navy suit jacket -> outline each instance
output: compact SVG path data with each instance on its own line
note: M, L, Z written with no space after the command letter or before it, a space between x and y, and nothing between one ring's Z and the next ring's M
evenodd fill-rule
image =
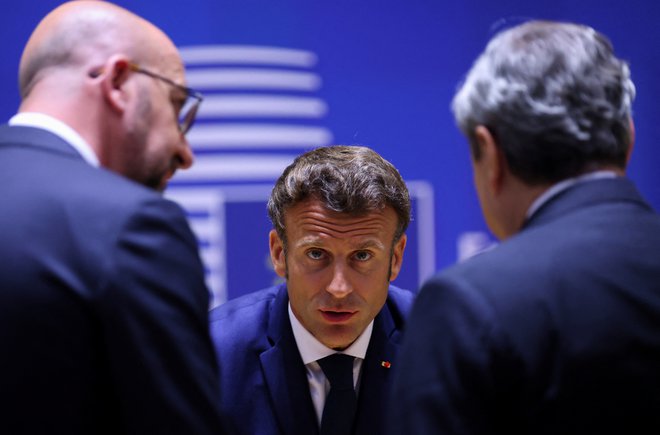
M0 223L0 434L220 434L216 362L208 330L208 296L197 246L181 208L152 191L108 171L90 166L67 142L42 129L4 126L0 128L0 195L3 204Z
M622 178L584 182L554 197L531 217L522 232L491 250L435 276L423 287L409 319L394 387L390 416L390 434L587 434L660 433L660 217L652 211L629 180Z
M318 421L313 406L305 369L294 338L288 314L288 296L285 284L250 294L227 302L211 312L211 331L219 361L221 384L221 409L228 417L233 434L260 434L313 435L318 433ZM395 358L398 351L400 333L406 316L412 304L413 293L390 286L387 302L375 319L371 338L362 368L355 434L373 434L382 433L389 379L396 368ZM392 369L382 367L382 361L392 362Z

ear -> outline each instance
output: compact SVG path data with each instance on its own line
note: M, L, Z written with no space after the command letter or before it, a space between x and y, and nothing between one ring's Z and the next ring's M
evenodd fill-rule
M273 264L275 271L279 277L286 278L286 260L284 250L284 246L282 241L275 230L271 230L269 234L269 243L271 260Z
M390 269L391 271L389 279L390 282L396 279L401 269L403 261L403 256L405 248L407 241L407 237L404 233L395 244L393 248L391 263Z
M635 140L635 135L636 135L634 122L633 122L632 118L629 118L629 141L628 148L626 156L626 166L627 166L630 160L634 146Z
M508 166L503 152L497 144L495 139L486 126L478 125L475 129L475 136L477 144L481 151L479 161L475 161L475 165L481 166L487 184L494 194L498 194L502 189L508 169Z
M101 82L101 86L104 98L112 109L122 114L126 109L132 93L127 92L125 85L132 71L131 67L131 63L125 55L114 55L107 60L98 78Z

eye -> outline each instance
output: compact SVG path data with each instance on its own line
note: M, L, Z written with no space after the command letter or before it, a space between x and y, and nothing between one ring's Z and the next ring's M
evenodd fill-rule
M178 117L182 110L186 102L186 98L184 97L176 96L171 99L172 100L172 104L174 108L175 112L177 116Z
M319 249L311 249L306 252L307 257L313 260L320 260L324 258L325 254L323 250Z
M362 262L367 261L373 257L372 253L368 251L358 251L354 254L354 258L358 261Z

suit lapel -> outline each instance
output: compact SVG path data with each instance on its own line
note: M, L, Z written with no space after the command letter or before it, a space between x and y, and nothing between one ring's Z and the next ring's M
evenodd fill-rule
M269 393L272 406L276 416L281 433L289 435L297 434L304 435L313 435L318 433L318 424L311 398L305 369L295 341L288 316L288 298L286 286L281 286L269 314L268 337L273 346L260 355L261 366Z
M384 418L387 401L389 385L388 381L391 375L389 364L395 365L395 359L399 346L398 341L400 334L396 327L387 303L375 319L372 335L363 366L359 390L357 417L354 433L356 435L383 433L382 423Z

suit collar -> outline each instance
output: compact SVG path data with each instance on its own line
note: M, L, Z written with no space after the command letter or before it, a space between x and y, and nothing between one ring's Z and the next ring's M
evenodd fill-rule
M590 172L579 176L566 179L554 184L533 201L525 217L528 218L534 214L542 205L558 194L580 183L601 179L610 178L608 179L615 178L619 175L614 171L606 170L597 170L599 171Z
M619 177L610 179L599 179L577 184L561 192L547 201L525 222L523 229L540 225L566 215L582 208L610 202L627 202L636 204L641 207L651 210L650 206L641 196L638 190L630 180L624 177Z
M0 146L18 146L35 148L72 158L83 160L82 156L67 142L63 139L55 134L40 128L21 126L16 126L2 125L0 128Z
M281 433L307 435L318 433L318 424L311 398L305 368L296 345L288 315L288 298L286 286L282 285L278 291L269 313L267 336L272 347L260 355L262 369ZM388 365L394 365L402 330L397 325L389 306L391 302L389 297L386 303L375 319L371 338L362 368L355 434L383 433L381 426L385 412L388 380L391 375Z
M21 112L12 117L9 121L10 126L21 126L39 128L50 132L56 135L65 141L72 147L91 165L98 168L100 164L98 157L88 142L76 131L64 122L52 116L43 113L35 112Z

